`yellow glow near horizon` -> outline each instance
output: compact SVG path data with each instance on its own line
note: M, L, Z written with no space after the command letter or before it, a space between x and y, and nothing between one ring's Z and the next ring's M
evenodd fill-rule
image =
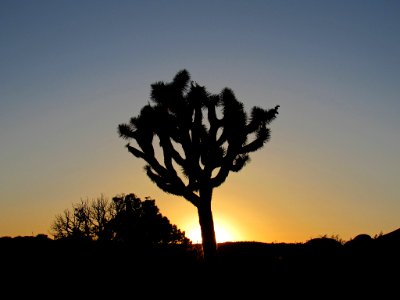
M222 226L218 223L215 223L214 225L217 243L221 243L225 242L234 241L235 239L235 234L231 231L229 230L227 226ZM187 232L186 230L186 235L193 243L198 244L202 242L201 234L200 225L196 226L191 227Z

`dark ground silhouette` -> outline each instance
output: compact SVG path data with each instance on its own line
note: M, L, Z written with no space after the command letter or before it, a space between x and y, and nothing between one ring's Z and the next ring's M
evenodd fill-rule
M178 295L187 289L199 296L211 291L220 295L263 295L267 298L272 295L288 296L301 295L313 298L324 299L342 295L340 299L346 299L351 295L358 299L362 296L382 295L396 291L400 273L400 229L373 238L368 235L361 234L346 243L342 243L332 238L321 237L312 239L304 243L227 242L218 244L218 262L212 266L206 265L201 258L201 245L194 245L190 248L176 246L143 248L124 243L75 242L49 239L45 234L34 237L0 237L1 264L3 279L2 294L12 287L16 299L19 293L37 293L53 291L57 293L85 293L92 295L114 295L126 293L152 295Z

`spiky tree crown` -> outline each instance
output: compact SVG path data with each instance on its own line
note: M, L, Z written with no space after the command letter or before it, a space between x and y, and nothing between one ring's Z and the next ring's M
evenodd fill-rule
M230 171L239 172L249 160L249 153L260 149L270 139L270 131L267 125L277 117L279 105L272 109L263 109L259 107L253 107L249 118L244 110L243 104L237 100L232 90L228 88L223 89L219 94L210 94L205 88L191 81L187 70L180 70L171 83L157 82L151 85L151 99L153 103L144 106L138 116L132 118L128 124L120 124L118 130L121 137L129 140L133 139L137 142L137 146L127 145L128 150L136 157L144 159L147 163L145 169L148 176L160 188L168 193L183 196L197 206L199 199L197 192L204 186L213 188L223 184ZM159 138L163 156L163 162L157 160L153 144L155 135ZM180 165L182 173L189 179L186 184L179 176L173 164Z

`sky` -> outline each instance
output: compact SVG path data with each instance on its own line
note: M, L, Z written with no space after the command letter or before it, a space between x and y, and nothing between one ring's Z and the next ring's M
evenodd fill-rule
M310 1L272 0L260 1L128 1L78 0L40 1L2 0L0 8L0 236L18 236L48 234L56 215L83 199L95 199L103 195L110 199L116 195L134 193L141 199L154 198L162 214L193 238L199 228L196 208L183 198L164 193L148 179L143 169L145 163L131 155L117 132L118 124L125 123L149 102L150 84L160 81L170 82L181 69L187 69L192 79L212 93L219 93L225 87L231 88L248 112L254 106L270 108L280 105L278 117L270 124L271 139L264 147L251 155L251 161L240 173L231 173L225 183L214 190L212 205L218 240L297 243L325 235L348 240L362 233L374 236L400 228L400 135L400 2L393 0L374 1L364 0Z

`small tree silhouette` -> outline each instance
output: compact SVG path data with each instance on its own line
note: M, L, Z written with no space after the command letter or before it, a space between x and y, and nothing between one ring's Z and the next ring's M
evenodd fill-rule
M131 194L113 197L113 201L115 209L115 215L108 224L110 231L114 233L113 238L114 240L126 242L144 246L171 245L181 245L188 246L192 243L185 235L185 233L180 231L177 226L170 223L169 219L161 214L153 199L147 198L143 201L131 193Z
M50 228L55 239L65 239L79 241L116 241L133 244L139 247L145 247L173 245L181 245L188 248L192 243L178 227L170 223L169 219L161 214L153 199L147 198L143 201L133 193L126 195L114 196L111 202L106 199L103 195L95 200L84 200L74 205L72 211L66 209L63 214L58 214L52 224Z
M270 130L267 126L278 114L279 105L272 109L264 109L257 107L253 107L249 119L244 109L243 104L237 100L232 90L228 88L223 89L219 94L211 94L206 89L190 80L190 74L185 69L178 72L171 83L157 82L151 85L151 99L154 105L148 104L143 107L139 115L131 118L129 124L120 124L118 128L119 135L123 138L136 141L136 146L127 144L128 151L136 157L143 159L147 163L145 170L148 176L159 188L168 193L184 197L197 208L201 230L203 251L205 261L213 261L217 253L217 246L211 204L213 189L221 185L226 179L230 171L237 172L241 170L249 160L249 153L259 149L270 139ZM161 153L154 149L155 137L158 137ZM157 158L162 155L162 159Z

